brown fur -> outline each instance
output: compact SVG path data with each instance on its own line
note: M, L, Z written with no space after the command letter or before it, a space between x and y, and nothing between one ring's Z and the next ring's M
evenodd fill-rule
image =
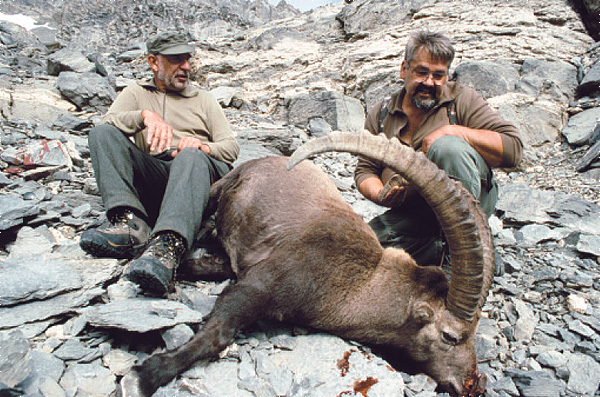
M419 267L405 251L389 248L384 250L367 224L344 201L331 180L313 164L305 161L290 171L285 170L287 158L272 157L244 163L211 187L210 207L217 211L216 228L238 280L221 294L207 322L191 341L174 351L152 356L136 369L142 389L147 396L198 360L213 357L231 342L237 331L263 317L289 321L369 344L389 346L404 351L413 359L420 362L428 374L454 393L461 393L464 382L475 374L474 334L477 321L459 320L445 308L445 298L449 287L442 269Z

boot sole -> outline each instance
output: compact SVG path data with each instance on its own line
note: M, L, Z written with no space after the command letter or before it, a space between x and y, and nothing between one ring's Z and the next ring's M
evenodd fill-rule
M93 235L86 238L86 236L82 236L80 243L80 247L86 252L97 257L105 257L121 259L132 259L142 251L146 244L141 244L130 246L125 246L111 245L104 239L96 239L94 235Z
M152 259L142 258L138 258L137 260L133 261L124 274L124 278L138 285L142 289L145 294L160 297L164 296L169 292L170 288L169 282L162 279L169 279L169 277L163 266L154 262Z

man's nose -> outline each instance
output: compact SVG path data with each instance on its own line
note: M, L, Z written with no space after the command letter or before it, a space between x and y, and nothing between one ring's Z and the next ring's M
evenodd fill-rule
M422 83L428 86L432 86L435 85L435 81L434 80L432 72L431 74L430 72Z
M184 62L180 64L180 67L181 69L189 72L191 70L191 66L190 65L189 60L185 60Z

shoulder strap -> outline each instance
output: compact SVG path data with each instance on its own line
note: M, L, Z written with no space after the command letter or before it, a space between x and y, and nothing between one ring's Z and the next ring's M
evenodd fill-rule
M448 118L451 125L455 125L459 123L458 122L456 110L456 104L454 99L448 103L447 106Z
M387 116L388 112L388 105L390 101L391 97L387 97L383 99L379 114L378 125L378 133L382 133L383 131L383 126L384 120Z

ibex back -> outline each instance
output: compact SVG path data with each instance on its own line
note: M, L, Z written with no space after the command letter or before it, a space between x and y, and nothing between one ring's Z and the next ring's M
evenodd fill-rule
M474 343L479 311L485 300L493 274L492 244L487 218L473 197L420 154L396 142L366 134L340 134L309 142L297 151L289 161L296 167L286 172L287 157L272 157L249 161L236 168L211 188L210 206L217 210L216 227L237 278L219 297L206 323L188 343L173 351L153 355L137 367L130 378L148 395L199 360L214 357L231 342L238 331L261 318L272 318L314 328L367 344L390 347L420 363L425 372L437 381L440 387L455 395L478 395L483 392L484 377L478 374ZM382 161L419 187L423 196L437 215L449 245L452 261L450 284L441 268L420 266L403 250L382 247L371 229L342 198L333 182L314 164L301 160L315 153L329 150L348 151Z

